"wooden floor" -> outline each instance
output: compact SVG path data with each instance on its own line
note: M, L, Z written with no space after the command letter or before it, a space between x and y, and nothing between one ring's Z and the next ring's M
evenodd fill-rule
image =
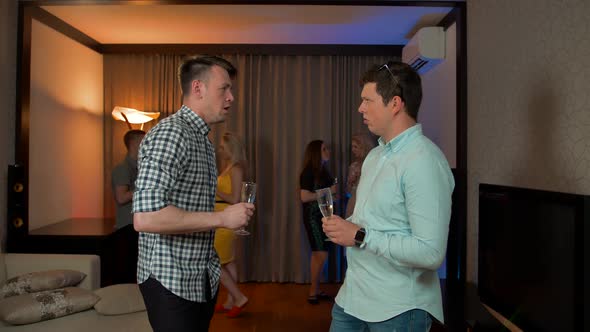
M328 332L331 318L332 301L321 301L316 305L307 304L307 297L309 284L265 283L242 283L239 287L250 300L241 316L237 318L228 318L222 313L216 313L211 321L210 332L246 332L274 332L278 331L285 332L293 331L316 332ZM341 284L323 284L321 288L327 293L335 296ZM217 302L222 303L225 299L226 292L222 287Z

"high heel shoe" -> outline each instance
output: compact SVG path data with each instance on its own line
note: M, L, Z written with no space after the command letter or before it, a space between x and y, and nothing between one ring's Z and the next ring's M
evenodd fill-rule
M246 301L243 305L239 306L233 306L226 314L227 317L230 318L235 318L241 315L242 312L248 303L248 301Z
M321 300L333 300L333 296L330 295L322 291L321 291L317 293L317 298Z
M215 307L215 312L218 313L224 313L229 311L231 309L229 309L225 307L221 304L216 304Z
M319 304L319 301L317 296L315 295L310 295L309 297L308 295L307 302L310 304L314 305Z

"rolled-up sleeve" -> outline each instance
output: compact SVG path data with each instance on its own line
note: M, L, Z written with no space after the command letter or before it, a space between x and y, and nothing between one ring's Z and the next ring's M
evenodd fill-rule
M174 188L180 172L186 163L187 155L186 144L184 143L182 131L176 127L163 125L154 130L149 132L141 143L138 159L138 176L136 182L136 188L133 198L133 212L150 212L157 211L164 208L169 205L169 197L170 191Z

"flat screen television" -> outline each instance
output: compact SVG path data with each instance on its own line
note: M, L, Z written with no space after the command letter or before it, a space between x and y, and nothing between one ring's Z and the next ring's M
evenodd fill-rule
M588 312L583 306L589 298L587 288L588 266L586 262L588 247L588 225L590 217L590 196L486 184L480 184L479 193L478 295L483 302L525 331L589 331Z

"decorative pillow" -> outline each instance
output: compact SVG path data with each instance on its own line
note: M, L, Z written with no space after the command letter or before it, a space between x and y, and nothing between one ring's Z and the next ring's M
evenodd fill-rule
M85 278L86 274L78 271L70 270L50 270L46 271L29 273L19 276L7 280L5 285L0 288L0 299L23 294L66 287L70 286L74 286L78 284Z
M57 289L34 293L15 296L0 301L0 319L10 324L17 325L27 324L55 318L86 310L92 307L100 298L91 291L76 287L68 287L63 289Z
M94 292L101 299L94 305L94 309L99 313L105 315L117 315L131 313L146 310L145 304L139 288L137 284L118 284L99 289Z

